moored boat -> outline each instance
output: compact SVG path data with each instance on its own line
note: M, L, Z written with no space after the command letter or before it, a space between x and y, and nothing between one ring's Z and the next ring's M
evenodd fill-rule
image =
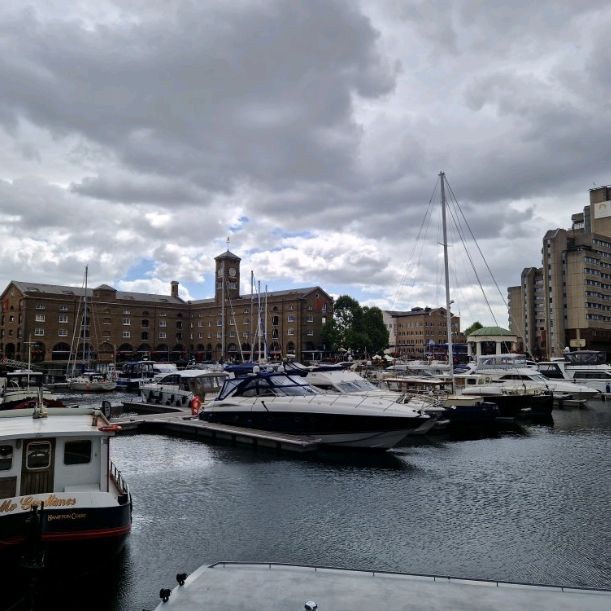
M43 384L43 373L27 369L8 372L2 377L0 377L0 411L8 410L34 408L42 392L42 401L46 407L64 407L63 402L54 394L42 388Z
M69 379L68 384L68 390L82 392L109 392L114 390L118 387L115 381L107 379L105 375L97 372L85 371L79 376Z
M76 550L87 551L93 559L96 554L118 551L131 529L131 495L121 474L109 458L110 439L120 427L110 424L100 411L89 408L46 408L39 404L32 410L0 411L0 556L13 557L26 551L34 544L45 549L47 561L70 558L75 562L83 562L83 555L75 555Z
M277 372L259 372L246 377L226 380L217 398L204 405L199 417L207 421L261 430L319 437L323 444L341 447L375 449L390 449L411 432L431 422L428 415L386 398L376 398L359 395L333 395L323 393L309 384L300 376Z
M140 391L143 401L147 403L179 407L188 407L196 397L200 404L204 402L206 395L217 394L229 374L223 371L216 370L186 369L188 370L177 371L158 377L155 381L140 385Z

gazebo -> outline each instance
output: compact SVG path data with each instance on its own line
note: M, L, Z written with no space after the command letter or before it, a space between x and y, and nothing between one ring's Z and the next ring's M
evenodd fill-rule
M509 331L500 327L483 327L468 335L466 339L467 345L468 356L480 356L484 354L501 354L511 352L517 350L518 337ZM492 353L489 346L484 346L484 344L491 344L495 343L495 349Z

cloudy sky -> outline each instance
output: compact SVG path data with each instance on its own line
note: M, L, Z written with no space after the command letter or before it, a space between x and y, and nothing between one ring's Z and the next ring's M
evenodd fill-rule
M124 290L169 293L170 280L179 280L183 299L212 297L213 258L229 247L242 258L243 291L248 291L249 270L270 290L318 284L333 295L350 294L364 304L396 309L444 305L439 196L433 195L439 171L443 170L504 297L507 286L517 284L522 267L540 265L541 238L548 228L570 226L570 215L588 203L588 189L611 183L611 5L606 1L324 0L3 0L0 13L0 291L11 279L81 286L84 266L89 265L90 285L109 284ZM451 288L454 307L466 326L475 320L493 323L457 233L450 222ZM472 241L468 247L498 323L507 325L506 307Z

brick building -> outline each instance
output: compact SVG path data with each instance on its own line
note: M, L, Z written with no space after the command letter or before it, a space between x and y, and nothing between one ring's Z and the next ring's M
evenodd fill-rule
M416 307L408 311L389 311L385 313L385 321L389 329L390 347L394 354L410 358L423 358L427 352L427 347L433 344L437 345L447 343L447 320L445 308ZM451 315L452 338L455 343L464 342L464 337L460 332L460 317Z
M291 354L306 361L326 349L321 343L321 328L332 313L333 300L323 289L316 287L271 292L266 295L240 295L240 258L228 251L216 257L216 277L215 297L209 299L185 301L178 296L179 282L172 281L169 295L161 295L121 291L104 284L87 291L87 325L83 324L85 289L57 285L11 281L0 297L2 308L0 319L0 354L11 359L27 360L30 340L33 361L63 363L74 351L79 335L88 339L96 361L108 362L147 357L153 360L238 360L267 355L273 359ZM81 342L78 357L83 358L83 346Z

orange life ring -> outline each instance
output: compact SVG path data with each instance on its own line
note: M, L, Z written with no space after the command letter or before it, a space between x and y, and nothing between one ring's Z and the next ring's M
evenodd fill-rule
M104 432L119 432L123 429L120 425L116 424L108 424L110 425L105 425L98 427L98 430Z
M202 404L200 397L196 394L190 401L190 406L192 415L198 415Z

